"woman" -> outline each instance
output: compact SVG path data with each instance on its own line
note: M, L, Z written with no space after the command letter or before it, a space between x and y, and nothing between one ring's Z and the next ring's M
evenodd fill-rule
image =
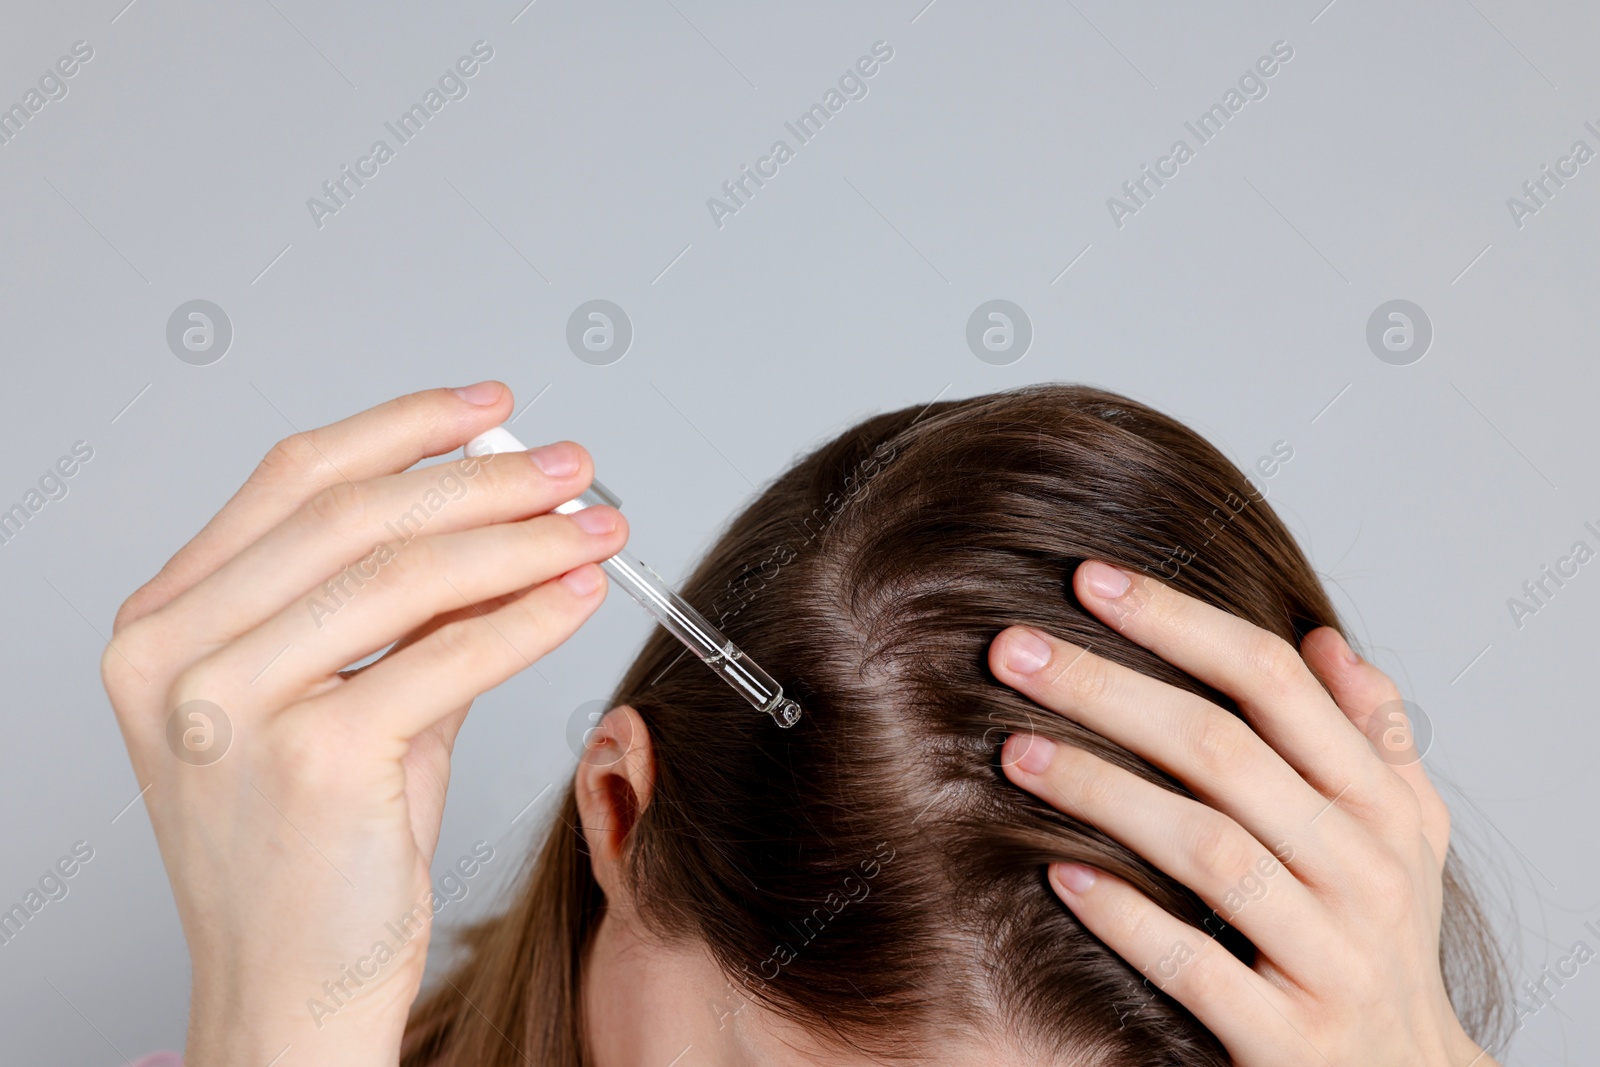
M682 590L805 709L799 726L781 731L658 630L624 678L515 902L468 934L466 955L418 1005L426 932L376 959L374 934L425 901L453 739L470 700L570 636L602 598L601 560L622 547L626 523L611 508L547 515L593 476L586 454L567 443L459 467L472 486L350 584L342 566L379 556L385 525L453 472L407 466L456 447L510 414L508 390L491 384L413 395L280 446L205 530L122 608L103 666L174 884L194 963L191 1063L620 1064L948 1063L1489 1065L1506 1020L1498 957L1448 850L1448 813L1411 752L1368 745L1399 699L1390 680L1351 652L1309 563L1251 483L1194 432L1138 403L1088 387L1042 386L882 415L853 428L793 466L734 522ZM233 724L229 756L203 767L172 759L161 734L174 709L204 699ZM395 650L358 673L339 669L399 637Z

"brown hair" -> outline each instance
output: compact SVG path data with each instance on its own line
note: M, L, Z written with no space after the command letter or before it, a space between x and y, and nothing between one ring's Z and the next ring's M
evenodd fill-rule
M954 1030L1108 1064L1226 1065L1215 1036L1081 927L1046 884L1043 865L1058 858L1085 862L1128 880L1173 914L1213 932L1246 961L1254 948L1185 888L1119 843L1013 787L997 768L997 746L1010 731L1030 730L1085 749L1179 793L1183 787L1141 759L1000 684L986 668L987 645L1004 626L1027 623L1236 711L1233 702L1102 624L1076 602L1069 580L1079 561L1093 557L1145 572L1291 641L1339 619L1308 561L1254 484L1197 433L1137 402L1086 386L1042 385L871 417L803 458L738 516L685 585L684 592L803 706L799 725L780 731L658 628L612 698L635 706L648 724L657 764L654 791L631 835L628 872L646 920L664 937L704 943L738 992L838 1043L887 1059L924 1058L928 1038ZM602 910L570 790L512 908L466 933L467 956L413 1014L404 1065L584 1065L580 963ZM1452 1001L1481 1045L1503 1040L1507 1006L1501 961L1453 855L1446 866L1443 960Z

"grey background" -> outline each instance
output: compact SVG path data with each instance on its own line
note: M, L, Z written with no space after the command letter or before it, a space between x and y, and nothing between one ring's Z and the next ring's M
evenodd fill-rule
M80 38L95 56L0 154L0 310L6 343L0 505L15 503L78 439L95 456L0 554L6 741L0 751L0 906L11 906L79 839L95 857L0 955L0 1024L7 1062L108 1065L183 1041L188 971L180 929L143 805L98 679L97 660L117 605L210 517L275 440L414 389L500 377L516 390L525 440L580 439L632 518L634 552L679 578L724 522L799 452L873 411L1045 380L1085 381L1125 392L1190 422L1244 466L1285 440L1295 455L1266 485L1373 657L1433 719L1432 772L1451 783L1459 837L1479 854L1521 979L1566 953L1600 914L1593 650L1600 563L1590 563L1519 630L1506 601L1599 522L1593 317L1600 162L1590 163L1519 229L1505 202L1600 120L1600 9L1574 1L978 4L972 0L738 5L702 0L314 4L308 0L8 4L0 37L0 103L10 104ZM645 616L616 592L591 624L543 663L480 699L461 736L439 868L487 839L497 855L445 921L475 913L512 871L574 759L564 738L570 713L608 691L648 629ZM495 58L321 230L305 203L480 38ZM705 205L880 38L895 57L720 230ZM1295 57L1120 230L1106 204L1279 40ZM1600 1044L1600 964L1586 965L1517 1036L1511 1063L1585 1063ZM165 344L168 314L192 298L219 303L235 328L231 351L210 367L185 364ZM1032 319L1032 350L1008 367L979 361L964 339L968 314L989 299L1014 300ZM565 347L568 314L596 297L625 307L636 333L625 359L592 367ZM1425 308L1436 336L1420 363L1391 367L1366 347L1368 314L1397 297Z

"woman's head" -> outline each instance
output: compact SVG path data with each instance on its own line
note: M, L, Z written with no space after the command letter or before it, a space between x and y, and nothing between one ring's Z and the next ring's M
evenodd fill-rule
M1030 731L1085 748L1152 781L1182 789L1150 764L1000 684L986 667L989 642L1006 626L1026 623L1231 708L1231 702L1096 620L1073 597L1071 574L1088 557L1147 573L1291 641L1338 619L1308 562L1254 485L1199 435L1134 401L1088 387L1041 386L881 415L863 422L795 464L735 520L681 590L805 709L799 725L782 731L658 629L622 681L607 722L613 755L586 761L519 905L472 934L473 958L416 1016L412 1047L491 1064L505 1053L499 1030L542 1063L580 1063L584 955L614 968L619 924L632 951L680 952L685 974L721 981L702 1009L713 1025L764 1026L828 1049L919 1063L958 1059L972 1048L1008 1049L1007 1059L1111 1064L1226 1064L1215 1038L1079 925L1044 880L1047 861L1078 860L1120 876L1193 925L1220 923L1191 892L1124 847L1014 787L998 767L999 745L1010 732ZM1482 945L1475 909L1450 877L1445 948ZM1447 967L1464 1020L1495 1006L1494 990L1460 980L1470 968ZM1245 959L1253 947L1225 926L1218 936Z

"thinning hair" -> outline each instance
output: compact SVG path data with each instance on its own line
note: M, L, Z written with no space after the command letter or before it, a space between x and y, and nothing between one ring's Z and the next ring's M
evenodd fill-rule
M958 1033L1086 1063L1226 1067L1226 1052L1205 1027L1082 927L1046 884L1046 863L1082 861L1120 877L1248 962L1256 950L1185 887L1115 840L1013 786L997 766L999 742L1027 729L1075 746L1184 796L1186 789L1143 759L1002 685L987 668L987 646L1006 625L1028 624L1238 713L1232 701L1096 620L1073 596L1071 574L1088 557L1140 571L1291 641L1339 619L1308 560L1252 482L1195 431L1135 401L1087 386L1041 385L870 417L802 458L735 518L683 588L742 649L776 676L805 709L799 725L780 731L658 628L618 686L612 703L634 705L648 725L656 763L653 794L629 837L625 871L647 922L663 939L703 944L740 992L832 1043L890 1062L928 1060L933 1043ZM603 909L570 791L509 910L467 932L468 955L412 1015L405 1065L584 1065L580 966ZM1442 957L1450 995L1469 1032L1487 1048L1503 1040L1508 1024L1503 963L1453 854L1446 863Z

